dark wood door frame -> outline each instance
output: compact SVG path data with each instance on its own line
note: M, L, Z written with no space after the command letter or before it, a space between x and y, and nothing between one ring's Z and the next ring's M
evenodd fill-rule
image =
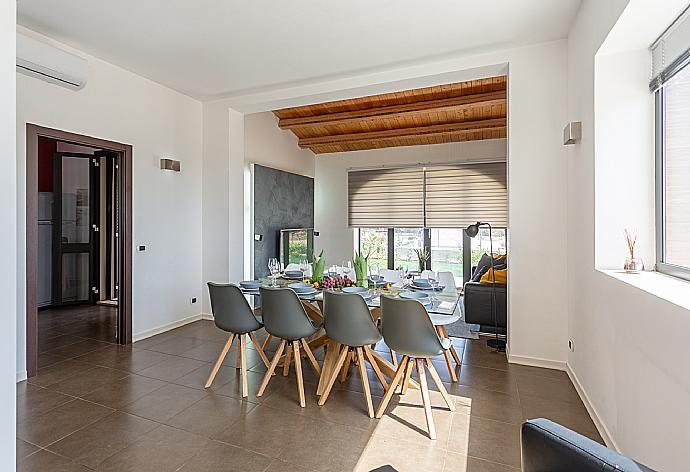
M39 126L27 123L26 132L26 332L26 353L27 375L30 377L36 374L38 369L38 327L37 304L38 229L38 141L40 137L119 152L121 156L120 163L120 228L119 241L121 258L118 306L118 341L122 344L132 343L132 146L124 144Z

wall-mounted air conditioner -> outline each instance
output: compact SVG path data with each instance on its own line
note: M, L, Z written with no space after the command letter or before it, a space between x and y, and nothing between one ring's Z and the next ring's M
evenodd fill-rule
M88 65L85 59L46 43L17 32L17 41L16 68L18 72L72 89L80 89L87 83Z

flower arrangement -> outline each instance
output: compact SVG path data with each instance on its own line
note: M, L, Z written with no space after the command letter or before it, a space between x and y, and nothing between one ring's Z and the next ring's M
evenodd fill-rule
M312 282L316 282L320 283L323 280L324 276L325 259L323 256L323 249L318 256L313 256L312 261L312 279L311 277Z

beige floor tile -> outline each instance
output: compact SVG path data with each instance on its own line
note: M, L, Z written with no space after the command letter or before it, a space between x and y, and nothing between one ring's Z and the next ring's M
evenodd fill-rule
M211 438L221 433L234 423L247 415L250 410L257 405L225 396L215 395L207 395L207 396L171 418L164 422L168 425L206 437Z
M449 451L514 467L520 467L520 425L506 423L459 414L455 414L453 420L448 447Z
M513 395L517 395L517 387L514 376L507 371L474 366L472 365L462 365L458 379L459 384L483 389L496 391Z
M123 407L122 409L132 414L156 421L161 422L165 422L174 416L198 401L206 395L203 391L192 389L185 387L172 384L168 384L156 390Z
M165 360L152 366L137 372L138 375L157 379L170 382L175 380L202 366L208 365L206 363L192 359L173 356Z
M61 405L73 400L74 398L64 394L23 382L23 394L17 396L17 422L22 422L33 418Z
M107 472L125 471L150 472L171 472L176 471L198 453L206 444L208 440L188 432L162 425L144 436L138 441L132 444L110 457L100 464L97 470Z
M99 405L78 399L75 399L69 402L30 419L17 423L17 437L36 445L44 447L100 419L112 412L113 410Z
M39 471L62 472L88 472L89 469L81 465L75 463L69 459L57 455L51 452L45 450L41 450L17 462L17 472L35 472Z
M40 448L21 439L17 438L16 441L16 455L17 461L21 461L23 459L39 450Z
M521 424L524 420L520 403L517 397L494 391L486 390L460 385L454 391L453 396L456 400L457 413L517 424Z
M369 440L359 458L358 463L354 470L358 472L368 472L380 468L385 471L388 466L399 472L439 472L443 470L446 451L428 444L407 441L375 433Z
M119 409L158 389L167 384L162 381L133 374L128 375L128 376L113 382L108 383L93 391L83 396L84 399L96 403L112 408Z
M599 442L604 444L594 424L582 403L569 402L551 398L535 397L527 395L521 395L520 398L522 409L524 419L546 418L551 420Z
M95 468L103 461L112 455L136 441L148 432L160 425L152 421L122 412L115 412L102 419L70 435L51 445L46 449L71 459L90 468Z
M448 451L445 459L444 472L519 472L519 468L510 467L506 465L495 463L472 457L468 457L463 455Z
M521 398L523 396L537 397L547 399L555 399L574 403L581 404L580 398L571 382L567 377L556 379L535 375L514 375Z
M262 472L266 470L272 461L270 458L258 454L238 447L214 441L211 441L183 466L179 471L184 472Z
M118 380L130 375L126 372L105 367L97 366L84 371L78 375L72 376L64 380L51 385L47 388L65 394L81 397L107 384Z

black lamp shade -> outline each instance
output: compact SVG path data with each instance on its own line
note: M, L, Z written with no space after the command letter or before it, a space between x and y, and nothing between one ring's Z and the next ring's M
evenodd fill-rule
M479 226L481 225L481 221L471 225L466 228L465 231L470 238L472 238L476 237L479 231Z

